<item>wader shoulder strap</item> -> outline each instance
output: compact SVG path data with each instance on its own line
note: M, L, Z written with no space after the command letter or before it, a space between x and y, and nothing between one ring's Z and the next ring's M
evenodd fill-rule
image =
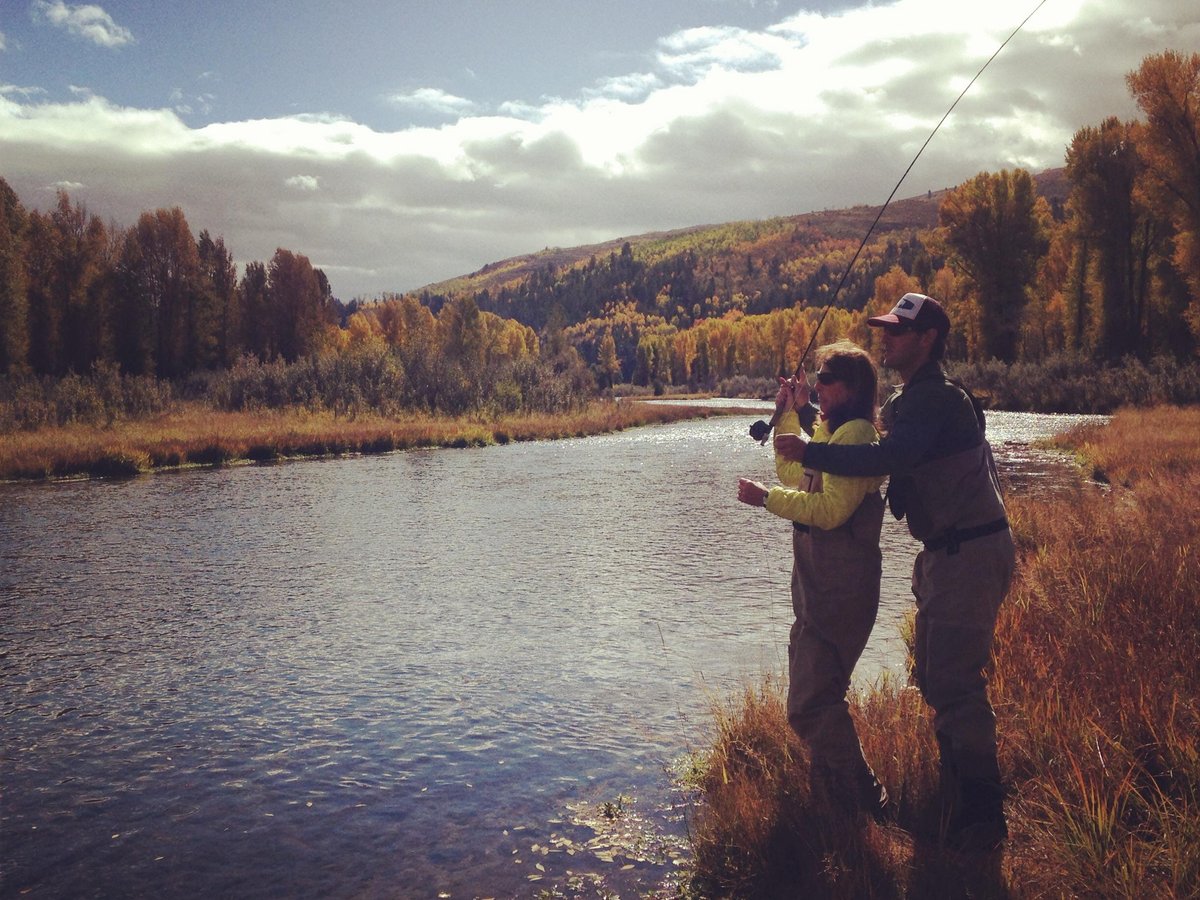
M972 404L981 434L986 435L986 421L983 405L966 386L961 381L944 375L946 381L963 391Z

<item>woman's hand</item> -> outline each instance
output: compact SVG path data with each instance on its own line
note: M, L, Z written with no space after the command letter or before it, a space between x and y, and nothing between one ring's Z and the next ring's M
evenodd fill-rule
M794 378L788 379L781 377L779 379L779 389L775 401L775 406L776 418L787 412L795 407L796 399L796 390L797 386Z
M768 490L763 484L744 478L739 478L738 487L738 500L749 505L761 507L765 506Z

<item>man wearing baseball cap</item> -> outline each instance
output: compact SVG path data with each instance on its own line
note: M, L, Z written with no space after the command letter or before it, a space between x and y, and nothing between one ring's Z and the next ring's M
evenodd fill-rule
M882 329L882 365L895 371L903 382L881 408L883 436L873 444L841 445L809 443L806 435L776 434L775 451L815 470L843 476L890 475L887 502L896 518L906 518L910 533L925 545L914 562L913 589L917 604L914 648L915 676L923 696L934 710L947 820L945 839L951 846L970 851L992 851L1008 837L996 747L995 718L988 697L985 669L990 661L996 616L1011 580L1016 555L980 406L964 388L946 377L941 367L950 320L939 301L920 293L906 293L886 315L869 318L867 324Z

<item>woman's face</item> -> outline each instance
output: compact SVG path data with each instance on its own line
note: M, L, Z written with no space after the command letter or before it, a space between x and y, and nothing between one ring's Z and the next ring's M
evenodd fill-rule
M823 364L816 373L815 382L815 388L822 413L828 416L851 399L851 392L847 384L829 370L827 364Z

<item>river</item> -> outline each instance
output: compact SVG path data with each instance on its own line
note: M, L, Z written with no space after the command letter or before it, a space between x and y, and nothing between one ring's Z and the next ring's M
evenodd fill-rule
M771 454L745 434L758 411L580 439L156 474L129 480L0 485L0 897L511 897L599 895L639 896L670 877L686 854L684 804L667 771L710 740L713 705L784 667L789 623L790 525L735 501L738 475L773 480ZM1029 445L1084 418L993 412L988 425L1008 491L1071 492L1078 477L1065 459ZM856 676L861 684L904 667L898 627L908 607L913 542L890 518L885 523L885 585L881 616Z

